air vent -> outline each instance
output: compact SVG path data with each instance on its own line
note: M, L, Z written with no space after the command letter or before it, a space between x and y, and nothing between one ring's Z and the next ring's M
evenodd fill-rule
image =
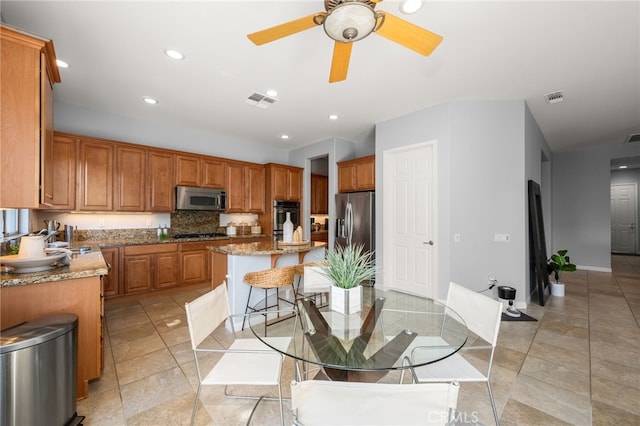
M267 109L267 108L276 102L276 99L257 93L254 93L248 97L245 101L247 104L255 106L259 108Z
M640 133L636 134L634 134L630 135L626 142L627 143L631 143L640 142Z
M550 104L561 102L564 100L564 95L562 91L556 91L554 92L548 93L544 95L545 101Z

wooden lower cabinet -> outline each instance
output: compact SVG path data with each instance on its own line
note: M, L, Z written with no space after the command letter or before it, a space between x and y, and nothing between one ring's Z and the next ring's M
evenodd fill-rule
M102 304L100 291L101 285L100 276L0 288L0 320L3 329L25 322L34 320L57 313L72 313L78 316L77 387L77 399L84 399L88 397L89 387L89 381L100 377L102 367L101 346L102 322Z
M101 249L102 255L109 268L109 274L102 277L103 289L103 296L106 298L117 297L121 292L119 284L120 283L119 274L120 269L119 266L119 247L106 247Z
M214 243L211 241L205 241L201 242L188 242L180 244L180 259L181 285L193 284L211 281L211 264L209 252L206 246L210 246Z
M178 244L172 243L166 244L157 244L134 246L127 246L122 249L122 268L123 294L129 294L138 293L177 286L179 282Z

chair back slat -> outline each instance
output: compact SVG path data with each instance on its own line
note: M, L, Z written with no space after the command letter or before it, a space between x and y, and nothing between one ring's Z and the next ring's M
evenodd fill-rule
M223 322L227 319L230 314L230 309L226 284L225 281L213 290L199 297L193 301L185 304L188 327L191 339L192 349L196 349L205 338L210 334Z
M469 330L492 345L496 345L501 318L502 308L501 303L486 296L455 283L451 282L449 287L446 304L448 308L460 315L465 322Z
M457 406L459 385L455 383L399 384L340 382L311 380L291 383L291 404L295 420L304 426L355 425L447 425L452 412Z

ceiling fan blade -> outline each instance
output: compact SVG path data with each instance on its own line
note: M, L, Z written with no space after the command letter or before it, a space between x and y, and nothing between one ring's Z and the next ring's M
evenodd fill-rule
M335 41L331 68L329 82L332 83L345 80L347 76L351 52L353 45L351 42L347 43Z
M277 40L313 27L317 25L313 18L317 15L317 13L282 24L263 30L250 34L247 36L255 45L260 45Z
M433 52L443 39L443 37L402 19L388 13L384 12L385 16L383 24L375 33L378 34L390 40L421 54L426 56Z

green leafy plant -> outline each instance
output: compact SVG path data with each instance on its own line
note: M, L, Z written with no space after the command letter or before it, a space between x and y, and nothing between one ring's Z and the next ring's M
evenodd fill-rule
M375 271L373 252L364 252L364 247L361 243L360 245L350 245L345 247L339 246L328 252L326 258L327 262L323 269L326 276L331 279L335 286L346 289L357 287L361 283L374 277Z
M559 250L557 253L552 255L547 261L547 265L548 273L554 273L555 282L559 282L559 279L562 272L569 272L576 271L576 265L571 263L568 255L567 257L567 250Z

